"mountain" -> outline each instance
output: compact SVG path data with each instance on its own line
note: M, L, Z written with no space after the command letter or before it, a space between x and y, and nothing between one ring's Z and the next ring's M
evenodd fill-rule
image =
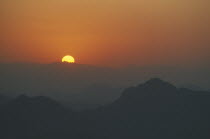
M161 80L157 78L152 78L154 79L151 79L145 83L143 84L141 84L136 87L132 87L127 89L123 92L122 96L128 97L128 95L131 96L135 96L135 98L138 98L144 95L145 96L165 96L178 95L176 94L177 92L177 88L169 83Z
M208 91L208 89L206 90L202 88L199 86L191 84L186 84L188 85L183 85L183 88L187 88L195 91Z
M70 138L77 139L119 139L137 139L141 138L146 139L210 139L210 119L210 92L200 91L195 91L184 88L178 88L166 81L157 78L153 78L139 85L125 89L117 100L110 104L99 108L77 112L63 106L56 101L48 97L40 96L31 97L24 95L22 95L8 102L1 110L0 121L0 132L1 130L0 138L7 139L37 139L55 139L59 138L64 139Z
M71 133L75 133L73 127L74 123L70 120L73 119L73 111L64 107L55 101L47 97L40 96L36 97L29 97L25 95L22 95L11 101L1 109L2 114L0 117L1 124L0 127L2 134L1 133L1 138L7 139L26 138L53 138L57 135L67 134L70 130Z
M92 128L88 132L94 131L93 134L96 132L100 134L102 137L107 136L112 139L119 138L125 139L130 138L141 138L152 139L156 138L167 139L184 139L191 138L195 139L199 138L206 139L210 137L210 119L209 121L210 113L210 92L200 92L182 88L180 89L165 81L156 78L150 80L143 84L138 85L138 86L125 89L120 98L110 105L96 110L93 115L91 112L85 119L91 121L88 125L92 123ZM100 130L97 128L100 127Z
M74 106L75 108L80 107L86 108L93 105L98 106L110 103L111 101L116 100L120 96L122 89L132 86L149 79L152 77L158 77L171 82L178 87L182 86L187 87L188 84L192 84L198 86L203 90L209 90L209 81L210 83L209 68L207 67L191 67L189 68L157 66L146 67L130 65L126 67L114 68L101 67L97 66L81 64L51 63L47 64L29 63L0 63L0 93L6 95L15 97L22 94L25 94L29 96L47 96L51 98L64 104ZM103 101L96 101L101 100Z
M21 63L1 64L0 62L0 82L1 86L0 88L0 92L4 92L9 95L16 96L23 94L27 94L29 96L47 96L65 104L78 100L76 105L90 105L89 102L94 102L91 100L97 100L93 97L98 96L100 97L106 94L110 95L104 98L104 102L109 102L109 98L115 98L111 96L116 96L115 93L119 96L119 91L116 91L116 88L119 88L119 85L113 84L112 83L118 80L113 78L116 72L116 71L111 68L92 66L93 65L77 64L55 63L48 64L26 63ZM102 88L107 88L108 92L99 92L95 95L89 95L87 99L82 99L84 98L82 94L86 94L88 88L92 88L95 84L99 84L101 86L105 86ZM96 105L101 105L105 103L97 101ZM97 90L98 86L94 86L96 87L90 90ZM116 86L115 88L109 87L108 88L106 86ZM113 77L112 81L109 80ZM80 100L84 100L83 102L79 101Z

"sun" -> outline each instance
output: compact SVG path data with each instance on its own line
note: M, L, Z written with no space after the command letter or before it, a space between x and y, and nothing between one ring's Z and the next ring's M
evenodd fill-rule
M62 58L62 62L73 63L75 63L75 61L74 57L70 56L71 55L67 55Z

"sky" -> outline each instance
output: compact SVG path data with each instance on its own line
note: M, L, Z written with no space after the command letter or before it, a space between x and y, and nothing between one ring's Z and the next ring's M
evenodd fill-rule
M17 0L0 0L0 62L26 62L49 63L61 61L62 57L66 55L71 55L75 58L77 63L98 65L105 66L120 66L133 64L138 65L186 65L207 64L210 60L210 7L209 9L210 2L207 0Z

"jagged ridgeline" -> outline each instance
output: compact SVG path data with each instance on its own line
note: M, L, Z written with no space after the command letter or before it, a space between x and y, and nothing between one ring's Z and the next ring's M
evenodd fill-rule
M143 84L125 89L120 97L111 104L92 110L88 110L80 112L74 111L68 107L64 106L48 97L43 96L37 97L29 97L25 95L22 95L16 98L11 98L4 96L0 96L0 108L1 112L0 119L0 139L58 139L56 138L64 139L70 138L75 139L126 139L130 138L143 139L210 139L210 108L210 92L200 91L195 91L184 88L178 88L167 82L157 78L153 78Z

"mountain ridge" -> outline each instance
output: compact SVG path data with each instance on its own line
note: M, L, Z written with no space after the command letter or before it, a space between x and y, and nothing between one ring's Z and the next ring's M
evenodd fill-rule
M148 81L135 87L132 87L125 90L121 97L111 104L95 109L78 112L67 109L55 101L48 97L39 96L31 97L24 95L22 95L11 101L1 109L2 115L0 115L0 131L2 131L1 138L8 139L37 139L55 139L59 138L64 139L68 138L81 139L93 138L94 139L114 139L119 138L124 139L131 138L136 139L140 138L151 139L157 138L166 139L184 139L188 138L195 139L199 138L206 139L210 138L210 123L209 119L210 115L210 97L209 92L203 92L199 94L201 92L194 91L187 89L180 89L165 81L156 78Z

